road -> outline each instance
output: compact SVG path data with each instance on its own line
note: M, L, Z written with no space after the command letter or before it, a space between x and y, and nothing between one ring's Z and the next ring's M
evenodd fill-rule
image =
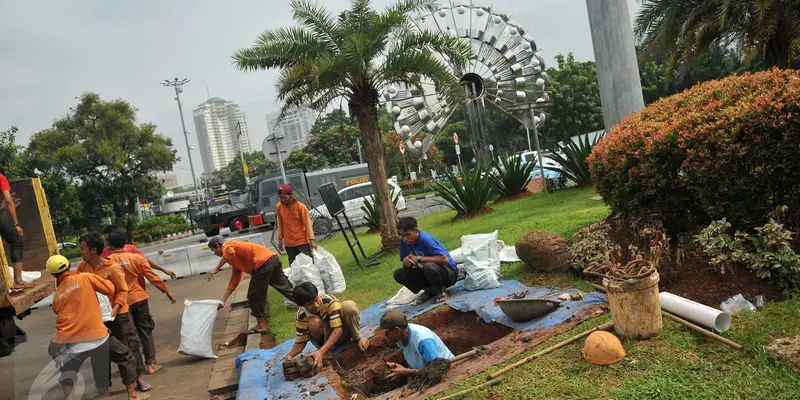
M158 362L164 366L163 370L154 375L148 375L144 378L155 387L150 393L152 399L208 399L207 386L214 364L214 359L203 359L177 354L180 338L180 330L184 299L217 299L222 296L230 276L230 270L220 271L216 279L208 284L203 276L166 282L178 299L177 304L170 304L167 298L151 285L148 285L150 308L156 323L155 336ZM47 352L49 342L55 335L55 316L49 307L36 310L17 324L28 333L28 342L20 345L10 357L0 358L0 399L34 400L64 399L59 388L48 385L35 385L40 390L32 390L33 383L52 361ZM113 372L110 400L127 399L118 374ZM220 321L226 321L230 306L218 314L215 329L214 344L219 343L225 327ZM94 385L90 364L87 360L81 370L87 392L91 393ZM43 394L42 386L50 388Z
M406 209L400 213L400 217L413 216L418 218L429 214L436 213L447 210L448 208L440 204L437 197L428 198L408 199ZM168 242L151 245L141 246L140 250L145 253L154 253L160 250L167 250L199 244L207 242L207 237L202 233L174 240ZM224 228L219 232L223 235L229 235L228 238L235 240L239 235L239 233L231 233L228 228ZM244 234L249 235L253 234L252 231Z

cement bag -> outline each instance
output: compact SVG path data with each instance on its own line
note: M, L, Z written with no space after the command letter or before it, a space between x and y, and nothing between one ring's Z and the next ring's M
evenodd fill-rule
M498 232L496 231L491 234L481 234L462 236L462 249L465 257L464 264L466 272L466 277L462 286L466 290L477 290L494 288L500 286L499 279L501 277L499 252L497 246L497 238Z
M319 247L313 251L314 259L314 264L317 268L319 272L325 288L326 293L331 294L337 294L345 291L346 287L346 282L341 268L333 255L322 247Z
M110 301L108 297L100 293L95 292L100 306L101 315L103 323L108 322L113 320L112 316L113 309Z
M456 264L463 264L464 262L464 256L463 252L461 248L459 248L452 251L448 251Z
M295 309L299 308L297 304L285 297L284 298L284 304L286 308ZM294 281L293 283L290 277L289 279L290 273L290 268L287 268L283 270L284 273L292 284L293 285L294 285Z
M420 303L427 299L425 296L425 290L421 290L419 293L415 294L407 288L403 286L394 297L393 297L386 302L387 306L385 307L391 309L403 305L415 305Z
M212 339L215 320L217 313L217 307L223 303L218 300L206 300L194 301L186 299L184 303L185 308L182 316L181 327L181 338L178 352L182 354L206 358L218 358L213 353Z

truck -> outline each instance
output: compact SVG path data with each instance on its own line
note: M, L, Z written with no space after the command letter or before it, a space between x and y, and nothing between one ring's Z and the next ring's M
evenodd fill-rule
M29 310L33 305L54 293L55 289L55 279L45 271L45 265L48 258L53 255L59 254L58 245L52 224L47 200L39 178L30 178L10 182L16 203L21 204L17 208L17 216L25 234L23 238L24 252L24 275L31 276L35 287L19 291L10 291L13 281L13 270L2 240L0 240L0 318L9 319L15 316L21 316ZM0 209L0 218L5 218L5 210ZM20 344L18 339L15 344Z
M248 192L233 196L229 195L217 199L193 213L193 219L209 237L219 234L221 228L228 227L233 232L252 226L272 226L276 223L275 208L279 201L277 190L279 185L283 184L283 176L279 170L253 179ZM290 169L285 171L287 181L293 188L295 196L310 209L315 233L324 236L332 232L333 226L330 220L315 209L324 203L318 191L319 186L325 183L332 183L339 189L349 186L370 182L367 164L363 163L307 172L301 169Z

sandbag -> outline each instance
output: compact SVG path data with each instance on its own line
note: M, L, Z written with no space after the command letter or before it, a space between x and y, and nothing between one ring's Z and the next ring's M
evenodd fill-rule
M288 270L284 270L291 283L295 285L305 282L311 282L317 289L320 294L326 294L325 285L319 271L315 265L311 257L304 254L300 254L296 257L294 262ZM292 308L296 308L299 306L285 298L284 302L285 306Z
M346 282L341 268L334 256L322 247L319 247L313 251L314 259L313 261L315 266L316 266L324 285L326 293L331 294L337 294L345 291L346 287Z
M100 293L95 292L100 306L101 315L103 323L108 322L113 320L112 315L113 309L110 301L108 297Z
M500 264L499 251L497 245L497 238L498 232L496 231L490 234L479 234L462 236L462 249L464 253L464 265L466 272L466 277L462 286L466 290L475 290L496 288L500 285L499 280L501 276L500 271Z
M184 310L181 323L181 338L178 352L182 354L206 358L218 358L213 353L213 348L212 344L214 325L218 309L222 302L218 300L207 300L193 301L188 299L184 301Z
M297 304L289 299L285 297L284 298L284 304L286 308L295 309L299 308ZM290 276L290 268L287 268L283 270L283 271L287 278ZM289 279L290 283L292 283L292 285L294 285L294 281L293 283L290 277Z
M449 251L449 253L453 259L456 264L463 264L464 262L464 256L463 252L461 248L458 248L452 251Z

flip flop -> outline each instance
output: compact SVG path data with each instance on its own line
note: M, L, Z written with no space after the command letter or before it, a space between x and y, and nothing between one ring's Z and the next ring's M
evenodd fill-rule
M141 392L147 392L153 389L153 386L149 384L149 383L145 381L139 382L137 380L136 386L136 390L137 390Z
M253 334L262 334L267 333L269 329L268 328L261 330L259 330L255 328L251 328L251 329L247 331L247 333L248 335Z

